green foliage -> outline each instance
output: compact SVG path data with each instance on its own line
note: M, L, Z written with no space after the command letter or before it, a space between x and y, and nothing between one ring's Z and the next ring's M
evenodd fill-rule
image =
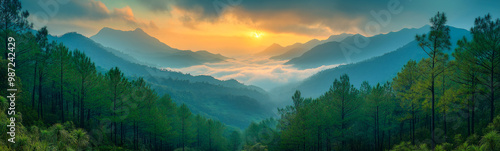
M492 131L490 132L485 134L481 140L480 141L480 145L485 147L486 150L490 150L492 151L497 149L500 148L500 133L499 135L497 131Z
M234 132L231 132L231 134L229 138L230 142L229 145L230 143L229 149L231 150L235 150L233 151L239 150L241 145L242 145L241 143L242 141L240 132L236 131L232 131Z
M392 151L411 151L409 150L414 151L429 151L429 150L425 144L423 144L419 146L411 145L411 142L402 142L399 144L394 146L391 150Z
M242 151L268 151L267 146L263 145L259 143L249 146L245 146L244 150Z

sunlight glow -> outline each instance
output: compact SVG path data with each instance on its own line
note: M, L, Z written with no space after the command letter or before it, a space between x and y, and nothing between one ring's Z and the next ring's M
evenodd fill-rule
M262 35L262 33L258 32L254 32L253 31L252 36L256 38L260 38Z

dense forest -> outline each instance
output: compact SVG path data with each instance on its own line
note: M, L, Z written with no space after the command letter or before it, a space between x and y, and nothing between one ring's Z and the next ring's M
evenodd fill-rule
M431 31L427 34L415 36L419 46L429 56L420 60L410 60L391 81L371 85L366 81L358 87L351 84L348 75L343 75L334 81L329 91L317 98L304 98L298 90L291 98L293 105L278 109L279 119L270 118L259 122L253 122L244 130L227 126L222 122L191 112L186 104L176 104L169 94L158 94L145 78L127 78L117 66L101 73L89 56L77 49L72 50L63 44L48 40L49 31L44 27L35 31L27 19L30 13L22 10L19 0L3 0L0 8L2 13L0 17L2 57L0 61L0 125L10 125L7 111L10 105L8 89L16 88L16 143L7 142L10 137L7 127L0 129L0 150L495 150L500 148L500 122L498 103L500 83L500 19L494 19L489 15L478 17L470 31L473 38L450 42L449 28L446 24L447 19L444 13L439 13L430 19ZM15 79L8 75L8 62L15 62ZM457 43L458 49L450 50L451 43ZM175 84L167 79L162 83ZM13 81L16 85L10 86L7 81ZM15 50L7 43L15 43ZM454 51L450 57L445 51Z

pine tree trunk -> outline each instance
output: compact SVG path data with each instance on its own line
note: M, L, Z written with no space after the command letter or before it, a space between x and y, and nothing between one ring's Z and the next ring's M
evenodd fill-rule
M43 100L42 85L43 76L42 78L43 73L42 75L43 71L41 70L40 69L39 80L39 86L38 91L39 91L38 93L39 99L38 103L39 101L38 105L39 103L39 119L43 120Z
M466 111L467 117L467 136L468 138L471 134L471 120L470 122L471 119L470 109L471 110L470 108L471 104L469 102L468 107Z
M415 126L416 122L415 113L414 106L413 102L411 106L412 110L412 120L411 125L412 123L411 127L412 137L412 145L415 145Z
M76 118L75 114L76 116L75 112L76 108L76 104L77 100L76 101L75 97L77 94L76 95L76 90L74 90L73 101L73 119L77 119Z
M60 72L60 91L61 95L60 93L61 109L61 113L62 123L66 122L65 121L64 112L64 103L63 82L63 66L62 53L62 49L61 52L61 60L60 69L61 67Z
M490 103L491 106L490 110L491 108L490 117L490 123L492 123L494 118L494 112L495 108L494 105L495 97L494 92L495 94L495 89L494 89L495 87L493 79L494 73L494 66L491 67L490 85L491 86L490 89L491 94Z
M81 105L79 112L80 110L80 127L84 128L85 127L84 114L85 108L84 101L84 97L83 94L80 101Z
M474 134L475 124L475 92L472 96L472 113L471 117L472 115L471 119L472 117L471 122L471 134Z
M120 138L120 144L123 145L124 133L123 121L121 122L120 123L120 129L121 135L120 133L121 138L120 136L121 140ZM155 136L156 137L156 133ZM155 139L156 142L156 138Z
M35 58L34 72L33 77L33 81L32 96L32 109L35 109L35 97L36 89L35 91L36 87L36 82L37 70L38 62Z
M320 141L321 141L320 137L321 133L320 132L321 128L322 127L318 126L317 131L317 151L321 150L320 149Z
M446 110L445 108L443 117L444 119L443 118L444 122L443 125L444 123L444 138L445 140L443 141L447 142L446 138L447 140L447 127L446 114Z
M435 126L435 89L434 85L435 87L434 71L432 71L431 88L432 98L432 105L431 126L431 142L432 140L431 146L432 144L431 148L434 149L435 147L435 134L434 130ZM433 60L432 70L434 69L434 62Z

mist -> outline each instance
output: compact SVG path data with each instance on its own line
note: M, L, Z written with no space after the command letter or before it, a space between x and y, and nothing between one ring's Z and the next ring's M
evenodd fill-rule
M324 65L316 68L304 69L298 69L289 65L282 65L289 60L278 61L265 58L242 57L242 58L229 59L225 61L216 63L206 63L202 65L191 66L184 68L163 68L166 69L194 75L209 75L221 80L225 80L234 79L247 85L254 85L262 88L267 91L287 84L299 82L322 70L333 68L342 64L330 65Z

